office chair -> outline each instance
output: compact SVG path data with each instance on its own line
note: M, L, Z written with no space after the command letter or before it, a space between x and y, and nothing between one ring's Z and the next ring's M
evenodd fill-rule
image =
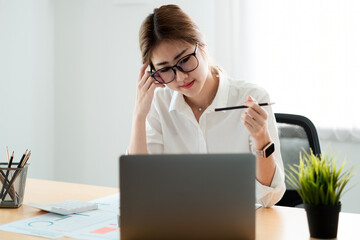
M275 117L277 122L278 131L280 142L280 149L285 169L289 169L288 165L299 164L299 153L304 149L308 152L310 152L310 148L312 149L313 153L317 155L321 154L321 151L317 131L313 123L307 118L303 116L299 115L279 113L275 113ZM276 205L294 207L300 204L302 204L302 200L297 192L291 186L286 183L286 191L283 197Z

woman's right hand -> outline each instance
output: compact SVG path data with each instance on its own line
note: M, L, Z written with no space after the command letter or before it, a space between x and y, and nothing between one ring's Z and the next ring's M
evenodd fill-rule
M154 78L150 77L150 72L145 70L147 69L148 64L146 63L144 64L143 64L140 70L139 78L137 82L136 100L134 114L136 117L145 119L150 110L151 104L153 99L155 88L160 87L165 87L164 85L157 82L156 82Z

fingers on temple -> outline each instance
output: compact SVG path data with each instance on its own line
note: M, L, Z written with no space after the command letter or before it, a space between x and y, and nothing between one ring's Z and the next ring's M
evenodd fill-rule
M151 85L156 83L155 79L154 79L149 76L145 81L143 85L143 86L145 89L149 89Z
M143 88L144 86L148 88L151 82L153 82L150 80L154 80L154 79L150 77L150 72L146 71L144 74L138 82L138 88Z
M148 66L147 62L146 64L145 62L141 67L139 73L139 79L138 77L139 80L142 79L142 78L144 75Z
M160 87L164 88L165 86L162 84L155 81L150 85L149 89L150 87L151 90L155 90L155 88Z

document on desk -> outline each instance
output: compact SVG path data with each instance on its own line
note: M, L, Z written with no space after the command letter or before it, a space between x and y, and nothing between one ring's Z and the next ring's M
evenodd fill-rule
M99 209L76 214L66 215L61 215L50 213L31 218L21 220L6 224L0 226L0 230L12 232L32 235L54 239L62 237L70 237L82 239L94 239L115 240L120 239L119 229L117 223L119 211L119 193L91 201L99 204Z
M120 195L121 194L118 193L114 194L101 198L90 201L91 202L96 203L98 204L98 208L101 210L112 212L118 214L120 214L120 208L119 203Z
M111 219L111 220L92 225L85 228L83 228L66 235L68 237L80 239L95 240L119 240L120 238L120 229L118 228L117 219Z

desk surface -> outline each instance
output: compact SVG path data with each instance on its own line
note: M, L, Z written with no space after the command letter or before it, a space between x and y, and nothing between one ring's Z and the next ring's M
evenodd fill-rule
M3 224L22 219L44 214L45 213L26 205L30 201L44 204L71 199L77 199L87 201L106 196L118 192L118 188L103 187L79 184L52 181L32 179L27 179L25 197L23 206L17 209L0 209L0 224ZM306 217L306 213L303 209L280 207L276 207L270 208L261 208L256 211L256 240L286 240L290 239L295 240L302 240L309 239L309 234ZM358 239L360 235L359 227L360 223L360 214L341 213L339 221L338 240ZM45 238L0 231L0 239L25 240L40 240ZM69 238L61 238L68 240Z

